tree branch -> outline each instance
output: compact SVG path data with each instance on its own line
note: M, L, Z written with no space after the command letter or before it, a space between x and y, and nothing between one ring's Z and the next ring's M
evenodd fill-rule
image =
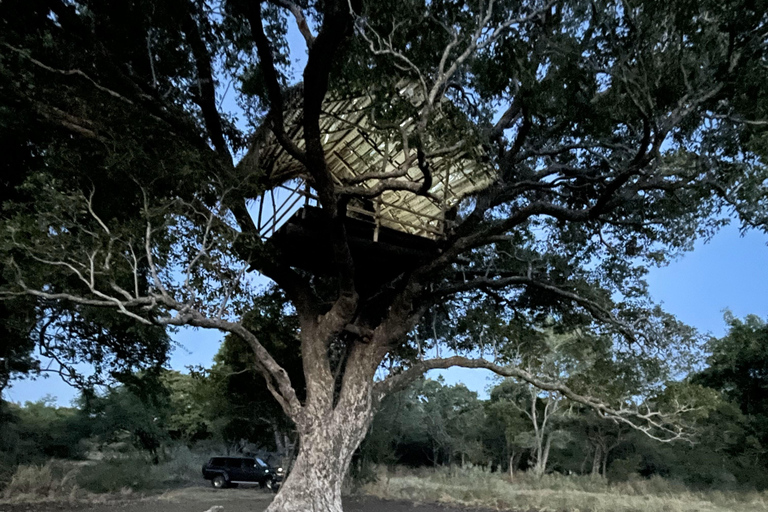
M456 366L467 368L481 368L489 370L501 376L516 378L545 391L555 392L572 401L589 407L601 417L608 418L631 427L658 441L669 442L683 439L687 440L689 436L683 428L670 424L662 413L651 411L641 412L637 409L616 408L598 399L577 393L561 382L540 379L529 372L516 367L499 365L483 359L472 359L460 356L414 362L410 368L376 383L374 390L378 401L390 393L403 389L423 375L426 371L434 369L445 369Z
M315 39L307 23L306 19L300 6L289 0L269 0L273 3L288 10L293 14L300 32L304 38L308 49L311 49Z
M198 103L202 111L204 121L211 141L216 151L228 164L232 166L232 157L224 137L220 115L217 108L215 85L211 64L211 59L207 48L202 38L196 21L190 11L183 19L182 28L195 60L199 89Z
M253 40L256 46L260 65L264 78L270 105L270 111L268 117L274 134L281 147L290 155L298 161L304 163L306 162L306 155L285 132L284 111L285 109L282 90L275 65L272 47L264 31L260 2L247 1L242 3L244 13L249 23Z

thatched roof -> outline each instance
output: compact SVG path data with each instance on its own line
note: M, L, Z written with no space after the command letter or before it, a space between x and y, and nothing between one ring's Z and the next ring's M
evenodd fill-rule
M489 185L494 179L492 167L480 163L479 148L463 148L451 154L429 158L429 167L432 174L432 184L427 193L420 195L410 191L388 190L373 200L352 202L349 209L351 215L368 216L383 227L435 239L444 233L445 213L457 205L461 199ZM376 128L371 120L372 100L371 96L360 96L326 99L320 118L320 124L328 165L332 175L341 186L347 184L349 179L372 173L393 172L399 169L405 174L399 180L409 180L415 183L422 183L423 175L414 160L406 169L403 163L407 160L402 147L402 138L399 133ZM269 137L262 148L260 163L271 183L282 183L299 178L305 178L303 165L291 157L273 137ZM302 150L304 145L299 108L289 107L285 114L286 133ZM400 95L413 101L414 87L405 85L397 90ZM379 180L371 179L358 184L366 188L374 187ZM406 133L413 132L413 121L400 125ZM444 113L435 122L445 121Z

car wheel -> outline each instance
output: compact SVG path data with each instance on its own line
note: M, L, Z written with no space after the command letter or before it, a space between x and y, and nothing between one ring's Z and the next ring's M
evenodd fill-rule
M223 475L217 475L212 479L212 483L213 487L219 489L227 487L227 480L225 476Z

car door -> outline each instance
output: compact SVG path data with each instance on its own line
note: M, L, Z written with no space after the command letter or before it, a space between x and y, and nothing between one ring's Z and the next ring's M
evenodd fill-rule
M227 458L226 463L227 468L226 470L229 476L230 481L243 481L243 472L241 467L243 463L243 459L237 458Z
M240 480L247 482L255 482L259 480L259 476L257 468L255 468L255 460L251 458L243 458L241 466L241 476Z

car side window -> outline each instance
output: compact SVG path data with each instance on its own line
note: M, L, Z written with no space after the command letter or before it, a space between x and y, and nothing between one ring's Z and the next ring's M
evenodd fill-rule
M233 468L241 467L240 466L240 461L237 459L226 459L226 467Z
M220 458L212 458L211 461L210 465L213 466L218 466L218 467L226 465L225 464L224 459Z

